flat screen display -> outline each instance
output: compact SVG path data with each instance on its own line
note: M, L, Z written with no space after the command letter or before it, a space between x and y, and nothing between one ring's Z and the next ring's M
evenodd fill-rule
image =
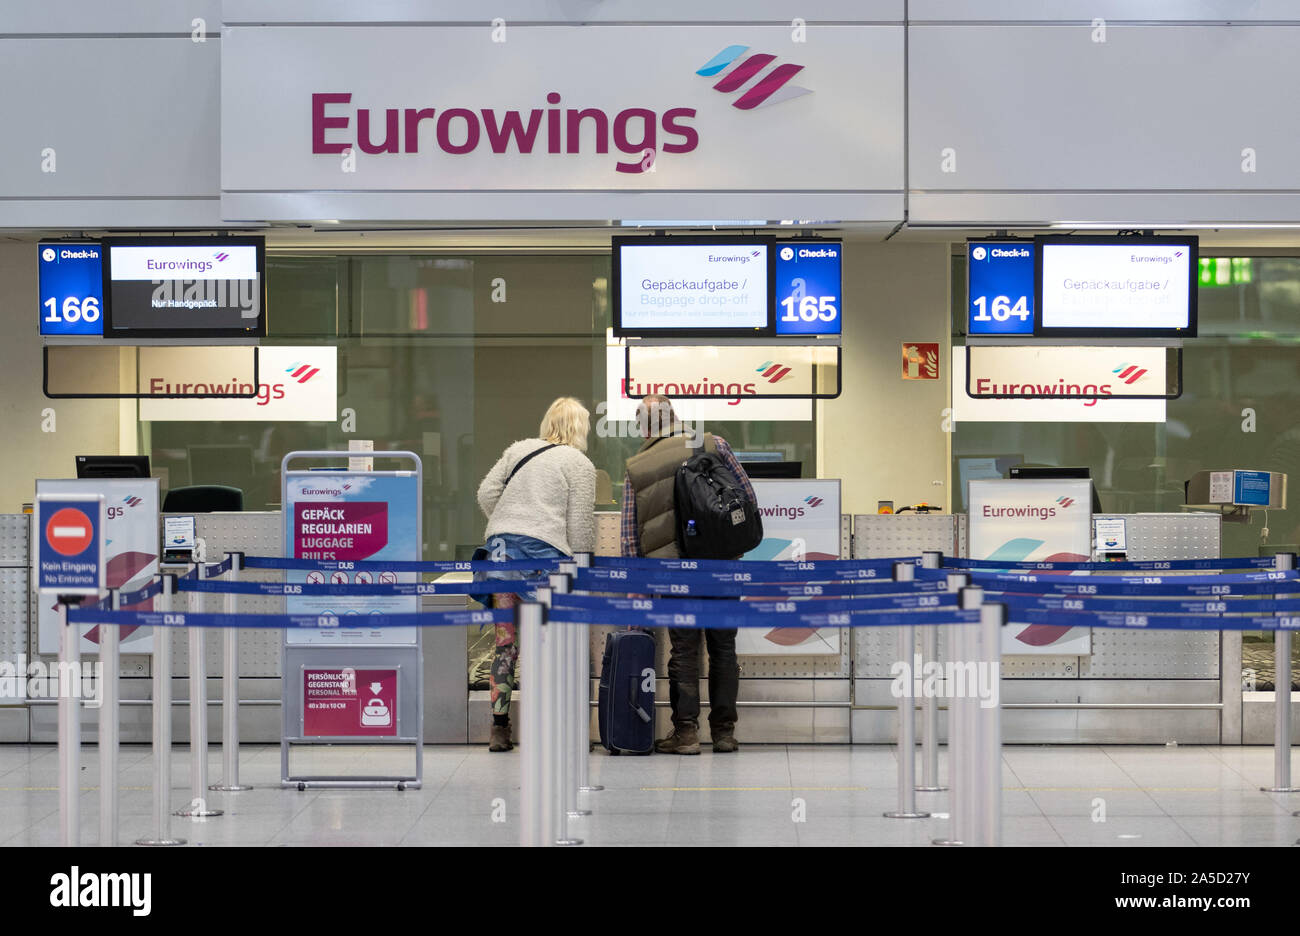
M265 251L262 237L111 238L103 242L103 284L106 304L104 337L126 338L149 337L259 337L265 334Z
M1013 241L971 241L967 242L968 276L968 308L967 335L1032 335L1034 330L1034 243L1029 240Z
M1121 237L1043 237L1037 237L1035 335L1070 337L1194 337L1196 333L1196 287L1198 238L1125 236Z
M775 322L777 335L840 335L842 330L842 262L843 246L840 241L781 241L776 246L776 263Z
M101 245L97 243L43 242L38 245L38 269L40 312L40 335L45 336L101 336L103 331Z
M772 307L774 268L771 255L774 238L757 236L729 238L613 238L612 249L613 334L637 337L665 336L765 336L773 334Z

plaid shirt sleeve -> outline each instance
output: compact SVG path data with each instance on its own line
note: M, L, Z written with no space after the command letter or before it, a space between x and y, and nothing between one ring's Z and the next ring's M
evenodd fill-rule
M625 557L641 557L637 519L637 514L635 497L630 476L626 476L623 488L623 497L621 507L621 555Z
M727 467L742 485L751 504L757 505L757 499L750 480L726 440L719 436L714 436L719 456Z

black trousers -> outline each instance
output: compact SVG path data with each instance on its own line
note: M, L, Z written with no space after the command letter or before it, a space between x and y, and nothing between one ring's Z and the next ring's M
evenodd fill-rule
M708 677L710 704L709 724L715 733L720 728L732 729L737 721L737 700L739 684L739 670L736 648L737 630L711 629L669 629L671 651L668 666L673 724L698 723L701 707L699 687L702 642L707 642L709 661Z

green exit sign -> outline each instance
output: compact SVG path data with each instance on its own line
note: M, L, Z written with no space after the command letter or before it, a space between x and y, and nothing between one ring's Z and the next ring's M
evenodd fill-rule
M1199 258L1198 285L1202 287L1220 287L1253 283L1253 259L1244 257Z

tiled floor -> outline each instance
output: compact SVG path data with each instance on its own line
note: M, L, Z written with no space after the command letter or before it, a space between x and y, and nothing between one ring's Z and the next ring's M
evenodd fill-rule
M881 815L896 804L896 759L891 746L747 746L737 755L610 757L593 752L590 778L607 789L581 798L594 815L571 821L570 832L592 845L925 845L949 831L948 819L890 820ZM1258 789L1273 782L1272 748L1015 746L1004 749L1004 843L1008 845L1290 845L1300 839L1300 794L1266 794ZM426 747L423 790L280 789L278 746L248 745L242 751L240 779L256 788L241 794L211 793L211 801L226 814L203 822L173 818L172 833L203 845L510 845L518 841L519 754L489 755L483 747ZM11 846L56 844L58 835L57 752L52 745L0 745L0 843ZM120 841L127 843L152 832L151 753L146 746L121 749ZM83 748L82 845L98 843L97 759L94 747ZM172 805L178 809L188 801L188 750L178 746L173 761ZM944 814L947 794L917 794L919 807ZM220 751L210 750L210 779L220 777Z

